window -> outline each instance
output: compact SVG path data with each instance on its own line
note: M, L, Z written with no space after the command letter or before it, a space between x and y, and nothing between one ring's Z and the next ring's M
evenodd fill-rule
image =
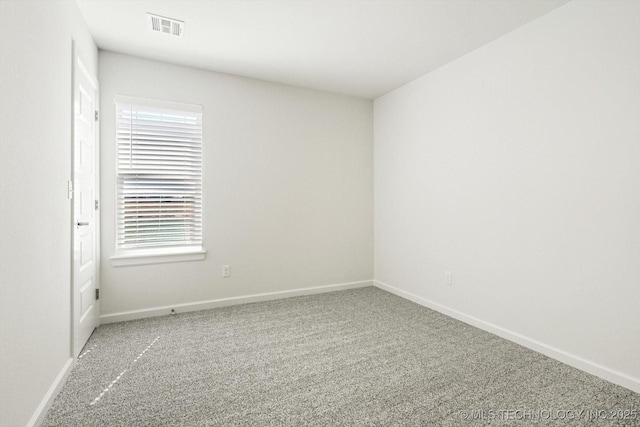
M117 181L116 254L114 259L193 254L204 254L202 247L202 111L200 106L130 98L118 97L116 101ZM159 262L172 261L163 257Z

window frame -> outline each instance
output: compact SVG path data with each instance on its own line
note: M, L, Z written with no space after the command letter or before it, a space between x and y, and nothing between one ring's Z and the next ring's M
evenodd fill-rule
M192 261L204 260L206 255L204 247L204 222L202 216L200 224L200 237L201 245L139 248L122 249L118 245L118 236L119 201L120 189L119 182L120 176L118 168L118 160L119 154L117 130L119 109L117 105L132 105L154 109L161 109L194 113L199 114L201 118L200 125L203 133L202 118L202 105L190 104L155 99L125 96L114 96L115 121L114 125L115 161L115 198L114 209L115 213L114 232L114 254L111 258L113 267ZM200 202L201 216L203 211L204 155L204 145L201 136L200 177Z

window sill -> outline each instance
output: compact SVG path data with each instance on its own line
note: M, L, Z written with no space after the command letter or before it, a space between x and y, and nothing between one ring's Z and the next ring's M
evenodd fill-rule
M207 252L202 248L191 248L186 250L174 250L138 251L131 253L127 253L115 255L110 258L113 267L135 266L152 264L169 263L196 261L204 260Z

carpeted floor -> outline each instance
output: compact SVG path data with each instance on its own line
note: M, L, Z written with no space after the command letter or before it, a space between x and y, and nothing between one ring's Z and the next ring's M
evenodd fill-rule
M229 307L100 326L92 336L44 421L44 426L152 426L175 425L191 426L338 425L417 425L427 426L490 425L640 425L640 395L575 369L520 346L373 287Z

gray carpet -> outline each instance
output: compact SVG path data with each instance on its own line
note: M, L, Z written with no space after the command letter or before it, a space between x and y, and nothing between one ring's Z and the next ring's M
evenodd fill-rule
M43 423L47 426L152 426L175 425L191 426L220 425L422 425L427 426L490 425L640 425L640 395L570 367L525 348L378 289L373 287L250 304L100 326L91 338Z

